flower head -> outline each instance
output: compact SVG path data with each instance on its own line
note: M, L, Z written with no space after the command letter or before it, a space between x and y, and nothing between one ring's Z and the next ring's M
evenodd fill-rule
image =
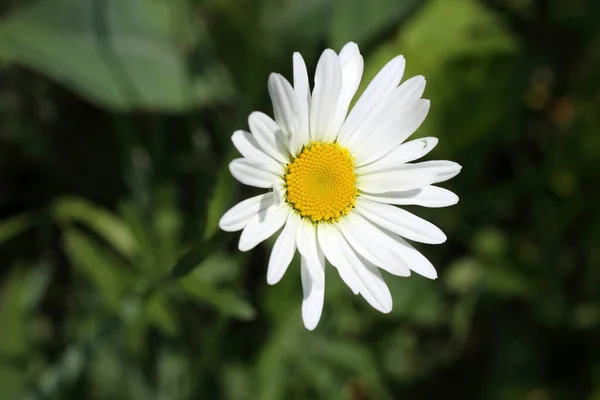
M433 244L445 242L446 236L438 227L395 205L417 205L429 207L445 207L457 203L458 197L450 191L432 185L453 178L462 167L451 161L432 161L412 163L432 150L439 141L430 137L405 142L423 122L429 110L430 101L421 98L425 88L425 79L419 75L400 84L406 62L401 55L387 63L367 87L349 113L349 106L362 78L363 60L356 43L347 43L339 54L329 49L324 51L317 64L312 93L305 64L299 52L293 55L293 86L280 74L270 74L268 85L274 111L274 120L262 113L254 112L249 117L250 132L236 131L231 139L242 156L229 164L232 175L243 184L268 189L266 193L242 201L224 214L219 225L225 231L242 231L239 243L240 251L248 251L281 229L270 256L267 272L267 282L274 285L283 277L297 249L301 257L301 278L304 295L302 307L303 320L307 329L314 330L320 318L324 299L326 261L336 268L341 278L355 294L360 294L377 310L386 313L392 310L392 296L380 273L379 267L396 276L409 276L412 271L433 280L438 276L432 264L404 239Z

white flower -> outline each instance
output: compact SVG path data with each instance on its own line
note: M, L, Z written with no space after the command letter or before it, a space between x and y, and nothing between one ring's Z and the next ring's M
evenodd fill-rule
M242 231L238 249L247 251L282 229L271 252L267 273L267 282L274 285L284 276L297 248L301 256L301 277L303 292L302 317L307 330L315 329L322 313L325 283L325 259L336 268L341 278L355 294L360 294L377 310L387 314L392 308L392 298L378 268L398 276L409 276L411 270L433 280L438 276L432 264L404 239L436 245L446 240L445 234L432 224L395 205L418 205L428 207L444 207L458 203L458 197L450 191L433 185L456 176L462 167L451 161L411 162L426 155L439 141L432 137L402 143L412 135L425 119L431 102L421 98L425 87L425 77L416 76L399 85L405 68L405 59L401 55L388 62L371 82L348 114L348 108L360 82L363 70L363 60L356 43L347 43L338 55L330 49L324 51L317 64L312 94L305 64L299 52L293 54L293 86L280 74L271 74L268 81L268 90L273 103L275 121L259 111L249 115L250 132L236 130L231 139L243 157L230 162L230 172L243 184L271 190L261 195L242 201L224 214L219 224L224 231Z

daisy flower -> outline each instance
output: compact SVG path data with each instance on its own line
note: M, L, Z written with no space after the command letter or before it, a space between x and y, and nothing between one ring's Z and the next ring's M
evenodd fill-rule
M321 316L324 299L326 261L337 269L340 277L355 294L359 294L375 309L387 314L392 308L392 296L378 268L397 276L408 277L412 271L433 280L438 276L432 264L406 240L439 245L446 240L445 234L433 224L397 206L414 205L429 207L445 207L459 202L455 194L434 184L448 180L459 173L461 166L451 161L431 161L412 163L433 149L439 140L429 137L405 142L419 127L428 113L430 101L422 98L426 82L423 76L413 77L400 84L405 68L405 57L398 56L388 62L374 78L348 113L350 103L358 88L363 72L363 60L356 43L348 43L338 54L329 48L323 52L316 67L312 93L305 63L299 53L293 54L293 86L280 74L271 74L268 80L268 89L273 105L274 120L262 112L252 112L248 121L250 132L239 130L232 135L233 143L242 156L230 163L229 168L234 178L246 185L267 189L266 193L242 201L224 214L218 225L225 231L242 231L238 250L248 251L280 230L270 256L267 271L267 282L274 285L283 277L297 249L301 259L301 279L303 290L302 316L305 327L310 330L315 328Z

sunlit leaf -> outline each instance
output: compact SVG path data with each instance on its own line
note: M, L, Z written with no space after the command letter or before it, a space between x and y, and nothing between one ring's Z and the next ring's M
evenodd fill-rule
M390 51L405 55L407 62L407 73L412 74L424 74L427 78L444 68L444 64L454 58L461 56L487 55L496 52L514 52L517 48L517 43L499 18L488 10L479 2L475 0L432 0L425 3L422 10L404 26L395 42L382 47L378 57L385 58L384 52L389 60ZM368 71L370 75L376 71ZM446 22L452 19L452 23Z

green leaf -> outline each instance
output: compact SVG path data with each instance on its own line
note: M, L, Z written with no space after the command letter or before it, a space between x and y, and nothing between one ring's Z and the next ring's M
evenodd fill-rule
M175 251L180 244L180 236L182 231L184 220L183 214L179 208L173 191L170 187L158 190L153 207L154 220L154 224L159 246L164 247L164 251L170 255Z
M118 257L110 253L108 249L104 248L79 231L73 228L66 228L63 232L63 242L65 251L73 267L80 273L94 284L105 303L112 309L116 311L120 311L122 297L130 286L132 282L132 276Z
M406 25L399 38L398 46L407 57L409 70L427 75L431 72L440 70L449 59L462 55L487 55L493 52L513 52L516 48L516 44L509 31L501 25L500 20L479 2L475 0L433 0L428 2L420 13ZM450 19L453 23L446 23Z
M33 216L30 214L22 214L10 218L5 220L0 223L0 244L4 243L16 237L21 234L33 225Z
M26 377L24 373L9 365L0 364L0 386L2 389L3 398L8 399L19 399L23 398L24 393L26 386Z
M181 210L177 205L177 200L172 189L168 187L156 191L157 193L153 196L152 215L152 223L148 224L150 229L153 233L149 239L154 243L152 252L154 259L150 261L156 268L157 274L164 275L169 273L181 252L181 239L184 220L184 215Z
M466 258L455 261L452 265L450 265L444 276L445 281L447 286L450 291L458 293L467 293L473 291L477 288L482 286L484 278L484 271L480 262L472 258Z
M84 345L79 344L75 344L66 348L55 363L46 368L40 375L37 384L37 389L40 393L42 398L56 398L63 388L72 384L78 379L83 372L87 362L87 357Z
M299 321L301 317L297 309L281 317L276 326L270 333L269 337L262 348L256 362L258 389L257 399L270 400L280 399L285 397L286 381L289 377L289 367L285 364L286 359L291 359L294 349L302 349L305 344L302 340L302 335L304 328ZM306 352L301 354L309 355Z
M196 268L192 268L192 272L179 281L183 290L192 298L207 304L211 305L225 315L236 318L246 320L254 319L255 314L255 309L243 299L232 289L221 288L216 285L214 281L211 282L211 278L214 278L214 274L210 273L206 274L203 270L205 265L204 264ZM206 266L209 270L221 263L232 262L222 256L216 256L206 261ZM211 246L207 246L204 251L209 251Z
M503 26L497 17L476 0L431 0L426 2L422 9L402 27L396 38L378 48L372 56L365 60L365 71L361 86L361 92L384 64L393 57L400 54L405 55L407 62L406 78L418 74L424 75L428 81L427 97L434 93L445 90L446 81L442 79L448 62L462 56L488 56L492 53L509 53L517 50L517 45L509 30ZM453 98L457 97L453 92Z
M199 266L211 253L215 249L212 249L208 242L203 242L192 249L180 257L171 271L171 277L175 279L180 279L186 276Z
M17 356L27 352L28 344L25 325L26 321L25 292L27 280L27 275L21 265L17 268L14 268L3 284L0 291L0 326L5 328L0 329L0 353L4 356Z
M191 360L186 352L163 346L158 352L156 361L157 367L156 385L158 394L155 398L162 397L176 399L188 399L196 397L190 393L196 378L195 372L191 367Z
M225 76L218 71L218 81L213 70L203 76L194 78L189 77L181 43L176 42L183 36L190 37L185 28L175 31L171 15L176 11L168 1L146 0L41 0L16 12L0 25L0 57L29 67L66 85L80 94L102 105L122 110L157 108L175 111L185 109L195 104L197 90L206 102L208 89L213 98L221 98L226 91L222 90ZM190 18L180 20L181 24L192 23Z
M157 247L155 233L150 225L150 221L144 217L142 208L133 201L127 201L119 204L119 214L123 216L123 220L130 229L133 237L139 248L139 256L138 265L142 267L140 270L151 270L155 266L158 252Z
M178 331L178 327L177 322L173 315L173 308L169 306L168 298L161 294L156 294L148 300L146 307L146 317L152 324L164 333L168 335L175 335Z
M349 341L341 341L322 340L314 347L318 348L317 356L322 358L323 363L330 363L336 371L341 368L351 371L365 383L373 398L382 399L390 398L380 378L375 360L367 348L358 343Z
M130 259L136 255L138 251L138 244L135 237L130 228L123 220L107 211L95 205L84 199L79 198L63 197L52 204L51 211L53 217L62 223L76 221L85 224L106 240L112 246Z
M239 254L233 255L222 253L215 253L206 258L195 272L198 279L214 284L226 284L235 281L239 276L242 258Z
M598 326L600 319L600 302L589 301L591 302L583 302L575 306L572 311L572 316L573 324L576 328L581 329L589 329Z
M419 362L422 357L419 353L417 345L419 341L416 334L412 330L407 327L402 327L397 330L382 340L381 346L383 349L380 361L394 378L399 380L410 381L422 374L424 369L422 363Z
M254 387L255 383L255 380L252 375L251 370L247 365L235 363L237 364L225 365L222 370L221 376L222 386L225 394L225 398L243 400L249 400L253 399L252 393L256 392Z
M336 49L340 48L346 43L350 41L360 42L368 39L375 34L381 31L382 27L397 25L400 20L421 0L406 0L402 1L392 0L361 0L353 1L351 6L345 0L335 0L334 2L332 21L330 27L329 40L332 47Z
M28 270L27 277L23 284L23 288L24 294L22 300L25 307L29 310L35 310L43 300L51 281L53 271L50 265L42 260L33 265L33 269Z
M416 275L406 279L400 279L396 278L388 280L388 285L393 296L394 300L394 306L390 315L398 317L408 318L420 324L434 326L442 324L445 318L446 308L441 296L438 284L434 281Z
M219 231L218 223L220 219L230 205L230 201L235 188L234 181L227 167L225 167L219 173L216 184L208 204L207 219L205 227L204 237L207 239L212 237Z
M321 41L326 34L329 27L332 12L333 0L315 0L293 1L282 2L278 0L267 0L262 2L263 13L262 17L265 28L265 34L269 40L293 40L293 38L301 39L301 42L306 44ZM306 28L310 25L310 29Z
M46 295L51 277L51 268L42 261L32 266L16 263L0 288L0 327L7 327L7 329L0 329L0 356L21 356L29 353L34 347L32 343L43 341L50 336L51 328L48 320L36 312Z
M485 269L485 283L488 289L488 292L497 294L506 297L527 297L533 295L531 290L532 284L526 275L513 270L507 265L499 265L497 266L487 266Z
M186 278L181 281L182 288L191 297L212 306L226 316L244 320L250 320L254 319L256 312L252 306L231 289L219 289L208 283L202 281Z
M474 251L491 259L498 258L504 255L507 247L506 238L499 230L491 228L483 229L477 232L474 238Z

